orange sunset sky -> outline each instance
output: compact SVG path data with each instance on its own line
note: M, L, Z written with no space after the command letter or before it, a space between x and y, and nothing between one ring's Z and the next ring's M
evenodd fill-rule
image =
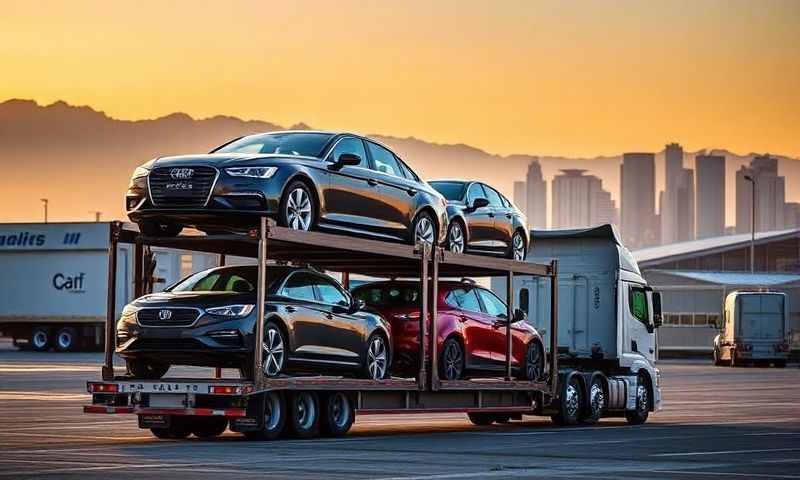
M522 153L595 156L635 150L657 151L668 141L680 141L687 150L718 146L742 153L754 151L800 156L800 0L591 1L397 1L269 1L247 2L157 1L74 1L0 1L0 100L25 97L46 105L60 98L76 105L88 105L121 119L152 118L180 110L197 117L226 114L290 125L301 121L316 127L416 137L438 142L462 142L499 154Z

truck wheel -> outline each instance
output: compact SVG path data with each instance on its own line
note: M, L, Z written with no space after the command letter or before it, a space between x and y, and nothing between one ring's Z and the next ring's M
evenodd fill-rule
M169 427L163 428L151 428L151 433L158 438L163 439L182 439L188 437L191 433L188 418L183 416L176 416L174 415L170 417Z
M555 424L568 426L575 425L578 423L582 413L583 399L583 388L581 383L577 376L573 375L569 380L569 382L564 386L560 400L560 406L559 413L551 417Z
M30 345L33 350L41 352L49 350L51 342L51 333L50 329L43 327L35 327L31 332L30 341Z
M723 363L721 359L720 358L720 354L717 348L714 348L712 352L712 357L713 365L716 366L721 366Z
M302 439L312 438L318 435L318 430L320 413L318 397L314 392L296 392L290 396L290 412L289 423L294 437Z
M164 376L169 369L170 365L151 362L139 359L126 359L127 371L136 378L147 379L159 379Z
M589 389L587 401L586 409L580 420L584 424L594 424L602 417L605 406L605 383L603 375L598 372L593 375Z
M355 413L349 398L344 394L340 392L336 392L330 394L325 397L323 402L325 407L320 422L320 429L323 436L332 437L340 437L345 435L351 427L355 419Z
M500 424L505 424L509 423L511 419L511 415L509 414L495 414L494 418L494 422Z
M736 354L735 350L731 350L730 356L731 354L731 356L729 364L730 367L737 367L739 362L737 361Z
M276 391L266 392L263 398L263 423L261 429L257 431L251 431L245 432L245 436L251 440L273 440L279 437L283 433L286 422L286 406L282 394Z
M478 426L484 426L491 425L495 420L495 416L492 414L480 412L469 412L467 415L471 423Z
M628 423L634 425L644 424L648 418L651 405L649 383L649 381L646 375L640 373L637 378L636 395L636 405L634 410L624 412Z
M63 352L70 352L78 349L79 339L76 329L69 327L63 327L56 333L55 344L57 350Z
M193 419L192 432L197 438L209 438L219 436L227 429L228 421L225 417L212 416L210 417L197 417Z
M786 360L778 360L774 362L775 367L778 368L785 368L786 366Z

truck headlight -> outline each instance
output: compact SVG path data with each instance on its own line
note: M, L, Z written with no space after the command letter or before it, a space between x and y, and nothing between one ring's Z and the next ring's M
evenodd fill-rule
M251 304L245 304L243 305L231 305L206 309L206 313L217 316L233 318L245 317L251 313L255 306Z
M243 177L267 179L271 178L277 172L277 167L232 167L225 170L227 174L237 177Z

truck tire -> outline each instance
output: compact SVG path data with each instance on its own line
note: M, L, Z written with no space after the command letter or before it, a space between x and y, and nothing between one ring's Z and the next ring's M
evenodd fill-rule
M226 431L228 424L228 418L218 416L202 417L193 417L191 432L198 438L210 438L218 436Z
M48 327L38 326L33 328L31 332L29 346L35 351L43 352L49 350L51 343L51 331Z
M342 437L349 431L355 419L355 413L351 400L343 393L339 392L335 392L328 395L323 398L324 409L320 421L320 430L322 435L328 437Z
M778 360L774 362L774 366L777 368L785 368L786 366L786 360Z
M572 375L564 385L560 397L559 412L550 418L556 425L569 426L576 425L579 421L581 417L584 404L584 391L583 386L577 375Z
M495 421L495 417L493 414L481 412L469 412L467 415L471 423L478 426L486 426L491 425Z
M287 411L285 402L282 393L275 391L269 391L262 398L263 403L260 408L263 416L261 429L256 431L248 431L243 434L250 440L273 440L279 437L283 433L286 423Z
M289 402L290 406L289 411L289 424L291 432L295 438L304 439L312 438L317 436L319 432L320 409L317 395L313 392L298 391L290 395Z
M584 412L580 419L580 423L589 425L597 423L602 416L605 408L606 391L606 384L605 377L601 372L596 372L592 375L589 387Z
M723 364L722 360L720 358L720 354L718 349L714 348L712 352L712 361L714 366L722 366Z
M494 422L500 424L507 424L509 423L511 419L511 415L509 414L495 414L494 417Z
M152 434L156 437L162 439L183 439L189 436L191 433L189 422L189 417L172 415L170 418L169 427L163 428L159 427L150 429Z
M58 351L63 352L70 352L78 349L80 342L79 336L75 328L71 327L64 327L59 329L55 337L55 346Z
M127 370L133 377L143 379L159 379L163 377L169 369L170 365L151 362L145 360L135 359L126 359Z
M634 410L626 410L625 416L629 424L636 425L644 424L647 420L651 409L650 388L649 380L646 374L639 373L637 377L636 396L636 405Z

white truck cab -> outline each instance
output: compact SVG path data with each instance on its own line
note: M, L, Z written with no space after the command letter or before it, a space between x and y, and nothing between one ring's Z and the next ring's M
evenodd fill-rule
M734 366L744 363L771 363L778 367L785 367L789 354L789 345L787 339L788 311L786 294L779 292L737 291L726 295L722 324L718 326L720 333L714 338L713 353L714 365L726 364Z

